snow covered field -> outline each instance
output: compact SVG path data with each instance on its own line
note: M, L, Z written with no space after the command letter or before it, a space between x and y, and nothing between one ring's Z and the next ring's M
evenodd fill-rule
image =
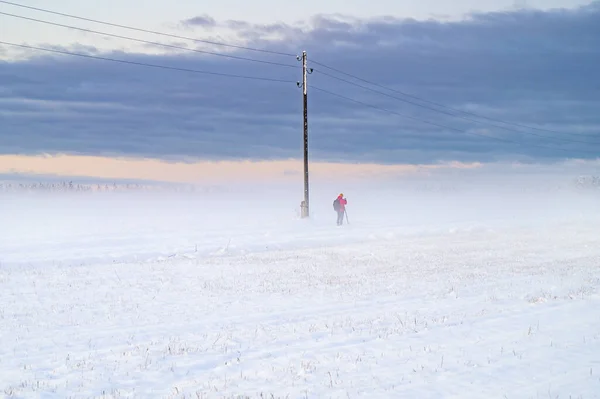
M298 188L246 190L202 197L196 194L24 194L0 196L0 394L7 397L56 398L76 397L303 398L600 398L600 194L553 191L528 186L449 190L398 189L388 185L367 189L347 185L349 225L337 228L331 202L337 193L325 185L312 188L313 216L310 221L297 219Z

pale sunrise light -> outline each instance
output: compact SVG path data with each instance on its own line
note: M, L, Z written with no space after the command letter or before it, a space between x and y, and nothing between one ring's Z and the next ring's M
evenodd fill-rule
M105 179L135 179L182 183L228 182L258 180L274 182L301 178L302 162L297 160L279 161L230 161L183 163L185 162L169 162L157 159L114 158L97 156L51 155L40 156L0 155L0 173L14 173L38 175L52 175L68 177L91 177ZM400 175L425 172L429 170L446 169L470 169L480 167L479 163L464 163L456 162L434 165L388 165L366 164L344 164L316 162L311 164L310 173L318 179L383 177L396 174Z

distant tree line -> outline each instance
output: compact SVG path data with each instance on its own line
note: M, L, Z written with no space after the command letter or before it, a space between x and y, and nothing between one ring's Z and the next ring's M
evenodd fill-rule
M574 186L580 189L599 189L600 187L600 177L596 176L580 176L574 180Z
M74 183L73 181L53 182L33 182L29 183L5 181L0 181L0 193L21 192L54 192L58 193L63 192L83 193L90 192L125 192L140 191L201 192L206 192L223 191L216 187L198 187L191 185L164 185L158 184L152 185L150 184L144 185L136 183L86 183Z
M32 192L36 191L53 192L78 192L101 191L121 191L140 190L149 188L136 184L121 184L117 185L116 183L110 184L88 184L74 183L73 181L65 182L36 182L32 183L12 182L0 182L0 191L5 192L12 192L23 191Z

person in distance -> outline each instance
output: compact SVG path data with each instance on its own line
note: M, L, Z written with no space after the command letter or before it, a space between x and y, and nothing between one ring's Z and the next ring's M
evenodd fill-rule
M334 200L333 207L335 212L336 210L337 214L337 225L340 226L342 225L344 220L344 216L346 212L347 199L345 198L343 193L342 193Z

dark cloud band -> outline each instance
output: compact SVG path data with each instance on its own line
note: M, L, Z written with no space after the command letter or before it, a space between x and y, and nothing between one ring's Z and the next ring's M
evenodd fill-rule
M596 66L600 64L600 1L575 10L521 11L478 14L464 21L448 23L387 18L368 21L323 17L314 18L312 30L280 23L261 27L241 21L218 22L206 15L182 21L189 27L212 28L225 26L260 46L293 53L307 49L309 58L390 87L458 109L555 131L561 134L535 132L550 139L526 134L528 129L513 131L495 128L493 122L475 123L402 102L319 74L320 65L310 64L318 72L310 76L310 84L383 108L450 128L444 129L310 91L309 108L310 143L314 160L357 161L391 163L424 163L444 160L489 161L511 158L524 159L591 158L600 145L600 81ZM180 156L208 159L281 159L302 156L302 126L301 91L292 83L286 85L211 77L75 58L41 56L21 62L0 62L0 150L4 153L64 152L86 154L117 154L175 158ZM194 54L128 55L114 53L112 57L185 69L213 70L221 73L266 76L293 82L301 78L298 70ZM454 129L518 141L519 145L463 134ZM280 56L262 54L259 59L282 61ZM555 140L551 138L589 140L590 144ZM266 39L276 34L281 39L274 42ZM253 57L257 54L239 52L235 54Z

